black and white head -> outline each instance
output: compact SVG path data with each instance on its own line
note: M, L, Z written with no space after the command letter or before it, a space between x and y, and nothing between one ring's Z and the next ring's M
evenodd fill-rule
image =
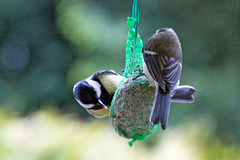
M107 106L100 100L101 92L101 84L98 82L89 78L84 80L83 80L75 84L73 89L73 93L75 98L80 105L87 109L102 108L106 108L107 110Z

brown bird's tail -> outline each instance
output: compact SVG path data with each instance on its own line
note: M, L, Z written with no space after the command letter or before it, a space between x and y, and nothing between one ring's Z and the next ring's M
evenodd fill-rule
M195 91L196 91L194 87L187 85L182 85L177 87L173 90L171 100L171 102L186 103L193 103L194 101L194 95Z
M168 118L170 109L171 95L171 93L169 92L166 93L158 86L157 85L155 97L154 106L151 113L150 120L153 125L157 125L157 124L161 123L161 126L164 131L167 127Z

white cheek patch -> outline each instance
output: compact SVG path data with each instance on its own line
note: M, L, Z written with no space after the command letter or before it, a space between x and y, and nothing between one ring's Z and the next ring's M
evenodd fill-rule
M101 93L101 88L100 90L101 86L98 82L88 79L86 79L87 83L93 87L96 91L98 97L100 97Z
M79 82L75 84L73 88L73 92L77 86L80 82Z
M82 107L87 108L91 108L95 105L93 104L84 104L77 99L76 100Z

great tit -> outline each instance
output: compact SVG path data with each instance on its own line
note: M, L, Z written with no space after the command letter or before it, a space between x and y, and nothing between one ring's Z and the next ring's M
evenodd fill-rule
M80 105L85 108L92 115L98 118L102 118L108 116L109 114L109 109L114 94L122 78L119 74L112 70L102 70L95 73L90 77L75 84L73 88L73 93L75 98ZM192 103L194 100L193 93L194 95L195 90L194 88L190 86L185 85L183 86L179 86L174 89L171 94L171 101L173 102L188 103Z
M144 60L143 63L143 70L147 77L150 83L155 83L156 87L155 99L153 108L151 113L150 120L153 125L156 125L160 123L163 130L167 129L167 125L170 107L171 98L171 94L173 93L174 88L178 86L182 68L182 50L180 42L178 36L172 28L162 28L157 30L155 34L147 40L147 41L143 46L142 51ZM187 87L184 91L192 90ZM180 88L181 91L185 89ZM192 102L188 101L184 101L187 102ZM193 96L191 96L193 100Z
M102 118L109 115L109 107L110 107L113 96L122 78L122 76L112 70L100 70L95 73L90 77L75 84L73 88L73 93L75 98L79 104L83 107L92 115L98 118Z

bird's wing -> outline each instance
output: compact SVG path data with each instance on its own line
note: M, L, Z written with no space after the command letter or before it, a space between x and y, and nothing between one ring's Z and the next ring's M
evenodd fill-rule
M182 66L180 62L174 58L170 57L155 53L149 54L146 53L149 51L143 51L144 60L147 66L148 70L152 77L158 84L163 90L164 92L173 90L177 83L180 77L181 73Z

